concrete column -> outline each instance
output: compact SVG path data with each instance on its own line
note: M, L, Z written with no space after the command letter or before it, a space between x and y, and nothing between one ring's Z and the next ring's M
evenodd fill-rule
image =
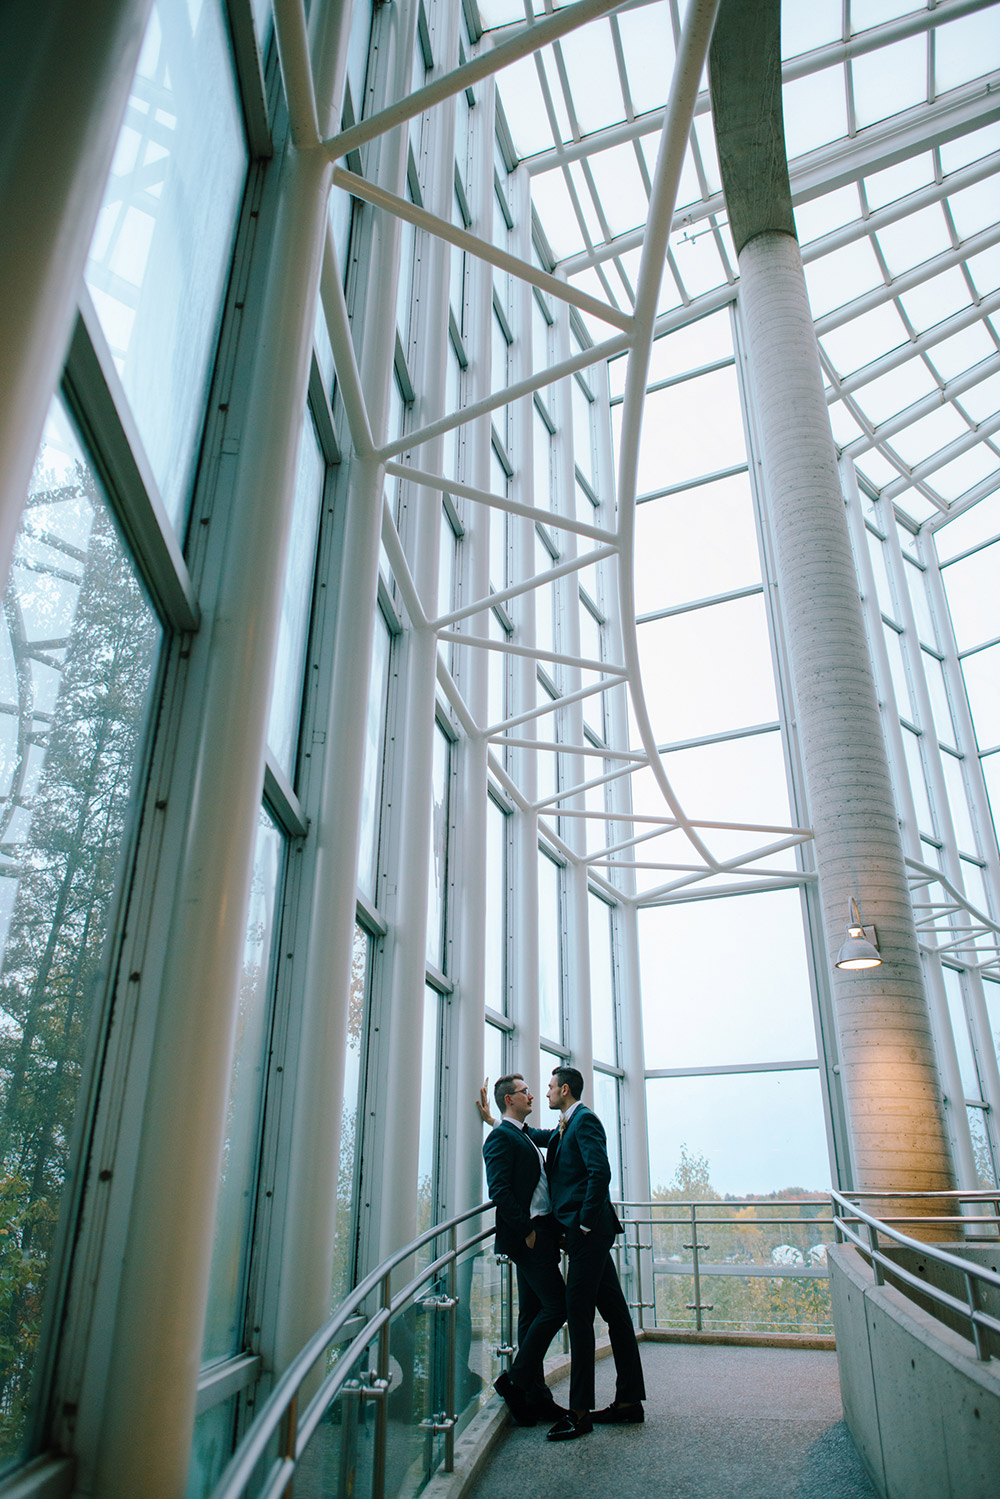
M787 232L765 231L748 240L739 255L741 305L766 504L773 534L779 601L787 635L790 671L812 824L827 950L833 957L844 939L849 898L857 898L865 921L877 925L882 967L855 973L834 970L833 991L857 1185L861 1188L940 1189L954 1184L938 1073L882 730L798 244Z
M3 205L3 232L0 236L0 281L4 302L3 336L0 340L0 580L6 579L13 544L49 404L64 361L76 313L76 298L140 50L152 0L93 0L84 7L75 0L36 0L35 4L5 6L0 86L4 103L4 128L0 135L0 201Z

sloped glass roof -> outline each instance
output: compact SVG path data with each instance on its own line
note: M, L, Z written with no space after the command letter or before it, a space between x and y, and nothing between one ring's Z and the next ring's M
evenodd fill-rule
M789 0L782 6L783 104L793 198L836 438L871 491L892 501L905 525L939 524L995 491L1000 481L1000 185L1000 108L996 94L1000 56L1000 7L954 0L916 7L906 0ZM554 259L580 288L631 311L652 168L680 23L679 0L657 0L593 22L497 75L514 151L532 173L533 209ZM681 183L658 310L702 310L726 300L738 272L721 193L707 89L703 86ZM527 9L508 0L482 0L481 16L488 31L523 22ZM595 339L607 331L592 319Z

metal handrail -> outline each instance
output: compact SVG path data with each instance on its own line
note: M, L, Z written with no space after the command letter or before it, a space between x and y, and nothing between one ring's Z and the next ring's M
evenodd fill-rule
M655 1287L657 1274L692 1275L694 1300L685 1304L694 1315L695 1332L704 1332L702 1313L714 1311L714 1303L702 1302L702 1277L712 1278L722 1273L716 1264L703 1262L701 1254L711 1246L699 1241L699 1230L705 1227L722 1227L736 1231L767 1227L805 1227L811 1224L834 1226L832 1216L809 1218L769 1215L751 1221L710 1215L701 1210L714 1209L811 1207L830 1214L830 1204L827 1198L782 1198L772 1203L756 1199L727 1199L723 1204L713 1199L706 1201L672 1201L655 1200L619 1203L624 1228L636 1227L636 1244L624 1246L635 1250L636 1299L628 1303L636 1313L640 1330L644 1330L646 1311L653 1310L655 1326L655 1289L653 1302L644 1299L643 1280L643 1254L652 1254L652 1243L642 1244L639 1228L689 1228L691 1236L691 1261L679 1267L654 1258L648 1263ZM823 1273L818 1267L775 1266L775 1271L787 1278L820 1278ZM741 1266L733 1269L738 1276L750 1277L756 1270ZM636 1216L635 1209L649 1209L649 1216ZM663 1216L670 1209L676 1210L674 1216Z
M1000 1205L1000 1192L879 1192L871 1190L845 1194L833 1190L830 1195L835 1208L834 1221L838 1233L856 1246L871 1265L877 1285L884 1285L887 1271L894 1281L900 1281L969 1323L971 1338L980 1361L991 1357L984 1335L987 1331L1000 1337L1000 1320L977 1307L977 1285L981 1283L1000 1289L1000 1274L925 1241L915 1239L901 1232L888 1220L879 1219L861 1209L859 1199L877 1198L882 1200L906 1198L992 1201ZM902 1267L879 1249L879 1234L902 1247L915 1250L922 1256L940 1265L957 1271L964 1279L967 1299L963 1301ZM947 1222L969 1223L968 1218L927 1218L903 1220L931 1224ZM865 1224L869 1243L850 1226L850 1220Z
M242 1494L272 1439L285 1422L284 1451L275 1461L260 1492L262 1499L283 1494L317 1425L354 1372L359 1357L377 1336L380 1340L380 1371L372 1374L368 1397L384 1399L389 1387L387 1331L390 1320L416 1297L416 1292L447 1269L453 1281L457 1258L493 1234L492 1224L459 1244L456 1233L460 1225L491 1210L487 1201L425 1231L390 1256L366 1276L300 1350L280 1378L235 1451L212 1493L212 1499L235 1499ZM380 1289L380 1307L366 1320L299 1417L297 1407L299 1392L318 1360L324 1355L367 1298ZM450 1247L426 1266L395 1295L391 1294L391 1273L424 1246L447 1233ZM450 1338L453 1342L454 1311L457 1301L453 1284L440 1305L450 1313ZM450 1412L446 1429L446 1471L452 1458L454 1414Z

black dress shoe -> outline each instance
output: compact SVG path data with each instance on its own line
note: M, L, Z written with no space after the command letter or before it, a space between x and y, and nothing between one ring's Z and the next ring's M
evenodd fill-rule
M601 1424L638 1424L644 1422L644 1410L641 1402L621 1403L615 1402L606 1408L593 1412L591 1418L594 1423Z
M524 1427L534 1427L537 1423L537 1414L529 1406L526 1393L515 1384L508 1373L504 1371L494 1382L494 1389L500 1394L518 1425Z
M569 1411L552 1400L548 1401L531 1401L529 1407L532 1414L536 1416L539 1422L555 1422L568 1415Z
M593 1423L588 1412L578 1417L574 1415L572 1411L568 1411L552 1427L547 1434L547 1440L554 1441L562 1441L571 1440L589 1433L593 1430Z

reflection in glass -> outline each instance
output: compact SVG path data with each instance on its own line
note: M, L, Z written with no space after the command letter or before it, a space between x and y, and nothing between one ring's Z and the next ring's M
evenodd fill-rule
M560 869L541 849L538 860L539 916L538 942L539 958L539 981L538 1004L540 1035L557 1042L562 1042L561 989L561 955L562 951L561 928Z
M293 779L302 695L306 645L325 466L311 414L307 413L301 439L288 555L276 651L275 668L268 731L268 745L289 778Z
M337 1307L353 1284L353 1215L358 1163L360 1079L371 945L371 937L359 926L355 926L349 995L348 1023L340 1141L340 1157L335 1214L334 1261L331 1291L331 1308Z
M998 1186L998 1180L995 1159L989 1134L984 1107L968 1106L966 1110L970 1132L976 1169L976 1178L975 1186L983 1190L992 1191Z
M425 988L420 1069L420 1094L417 1195L417 1234L431 1227L437 1209L435 1183L437 1125L440 1103L438 1083L440 1014L442 1000L439 992L427 984Z
M238 1397L234 1396L202 1412L195 1420L186 1499L200 1499L214 1488L233 1450Z
M283 839L267 811L260 810L239 1000L235 1045L230 1080L203 1354L206 1361L238 1353L243 1343L243 1296L255 1186L270 1037L270 969L274 930L275 899L283 854Z
M241 111L236 92L223 7L209 3L194 7L179 0L157 0L152 12L86 267L87 283L169 515L179 529L190 493L247 162Z
M0 850L0 1172L0 1465L16 1455L21 1445L51 1258L64 1190L79 1165L70 1155L95 1010L102 1001L107 972L106 947L123 846L129 831L133 780L142 746L161 634L93 471L58 399L50 411L18 535L4 602L0 675L0 772L2 839Z

